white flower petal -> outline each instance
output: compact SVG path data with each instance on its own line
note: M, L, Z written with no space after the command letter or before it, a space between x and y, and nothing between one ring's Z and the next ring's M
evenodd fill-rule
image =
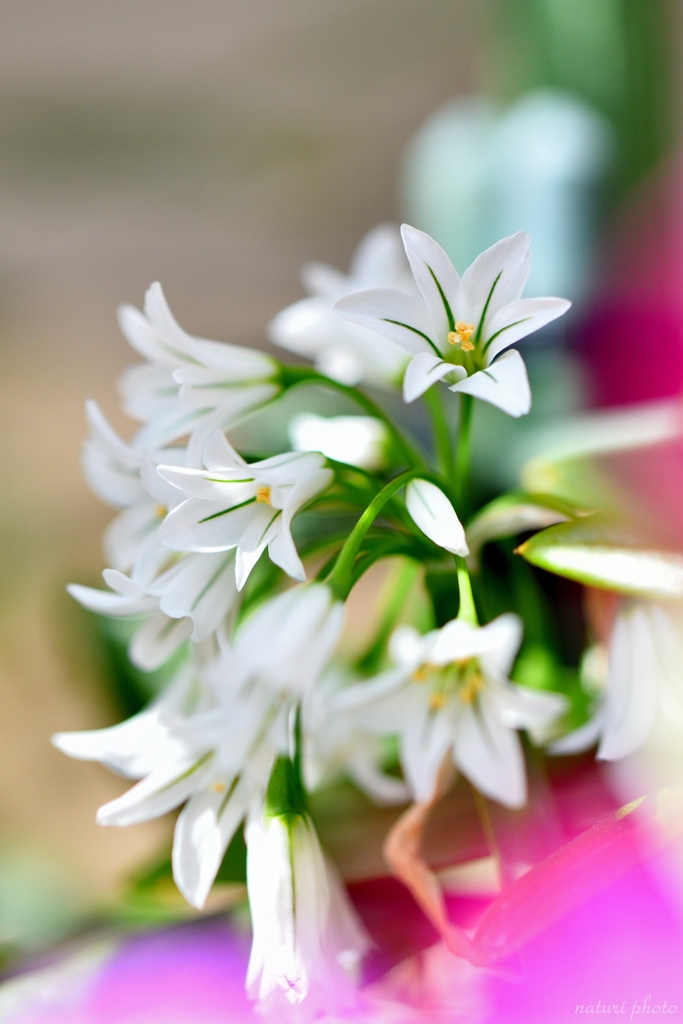
M158 539L157 531L162 519L155 504L151 500L120 514L106 527L103 538L103 545L107 561L112 567L125 573L135 569L135 580L143 585L154 577L168 557Z
M508 677L521 644L523 635L523 623L520 617L514 613L504 613L481 629L482 645L480 649L483 668L490 674L500 677Z
M386 775L377 765L377 755L374 749L357 746L353 752L346 766L349 775L359 788L364 792L379 806L390 806L410 802L410 789L405 783L393 776Z
M162 543L177 551L217 552L231 549L239 544L244 533L255 519L262 523L269 520L270 506L256 503L254 498L249 504L234 508L199 498L190 498L169 514L159 528L159 538Z
M443 711L431 712L423 699L420 713L415 708L409 722L401 735L400 757L405 776L416 801L427 801L434 797L438 774L447 752L453 743L453 731L451 717Z
M90 400L86 404L86 414L91 434L84 444L82 458L83 473L92 491L107 504L118 509L129 508L144 500L145 494L140 479L140 460L132 448L121 440L112 428L95 402Z
M424 660L431 641L432 633L424 637L412 626L406 624L398 627L392 634L389 643L389 655L396 664L409 671L413 670Z
M164 367L174 368L186 358L184 352L177 348L173 344L150 318L131 305L122 305L118 311L118 318L119 326L127 341L138 353L151 362ZM156 288L161 293L161 287L158 283L149 289L148 296Z
M481 793L509 807L522 807L526 800L526 783L523 754L517 733L503 724L498 716L496 706L489 698L489 694L484 690L479 693L478 703L463 707L456 724L456 734L454 756L456 763L462 772Z
M609 681L604 705L605 724L597 756L604 760L616 760L633 752L645 739L653 724L657 701L657 651L647 606L638 602L623 602L618 611L609 644Z
M466 376L466 370L444 361L438 356L431 352L421 352L413 358L406 368L403 383L403 396L405 402L410 403L422 395L436 382L443 379L449 373Z
M233 779L221 780L191 797L177 820L174 836L172 861L174 879L180 891L191 905L200 909L204 906L227 848L253 800L265 789L273 760L273 751L263 744L233 788Z
M505 613L482 628L458 619L452 620L439 630L434 631L425 638L425 652L424 659L434 664L443 665L472 658L479 658L486 673L491 674L498 678L508 673L520 644L522 636L522 621L515 613Z
M162 516L164 512L177 506L184 498L177 488L160 476L157 471L158 464L164 464L174 466L184 466L186 454L185 450L181 448L168 448L152 453L143 449L139 448L140 458L140 476L148 497L152 497L157 504L158 515Z
M282 529L282 512L267 505L263 505L255 512L246 528L242 532L237 550L235 567L236 575L236 583L238 591L242 590L251 572L265 549ZM300 571L303 573L303 566Z
M482 337L489 336L488 326L498 310L521 297L531 266L530 237L525 231L520 231L499 241L477 257L464 274L462 281L467 297L467 311L469 319L478 325L488 299L485 322Z
M373 329L413 355L423 352L432 352L438 355L440 351L437 342L432 336L432 328L424 302L420 297L395 290L385 289L375 289L368 291L355 293L339 300L334 307L337 313L346 319Z
M534 690L509 684L491 687L491 696L497 707L502 722L509 728L534 730L548 725L567 710L568 700L563 694Z
M117 387L121 399L122 409L128 416L143 423L165 419L173 414L177 415L181 412L178 400L179 386L173 378L171 368L153 363L145 363L131 366L125 369L119 377ZM158 442L164 444L168 442Z
M128 720L113 727L97 730L58 733L52 736L52 744L64 753L76 759L98 761L118 774L131 778L141 778L149 770L146 765L140 766L140 750L157 745L159 728L159 712L155 707L144 711Z
M247 463L232 446L222 431L217 430L206 440L203 451L203 457L204 465L210 470L223 470L228 469L243 470L247 467Z
M393 668L366 682L355 683L336 694L331 703L334 712L345 713L360 711L363 724L373 731L380 731L384 728L401 728L408 720L412 711L404 713L404 693L412 690L406 687L410 676L404 668ZM387 710L389 700L398 694L400 699L393 707L394 714ZM378 708L377 717L373 719L372 712L373 704ZM413 696L405 698L409 703L413 700Z
M426 480L414 479L406 487L406 506L411 517L422 532L437 545L454 554L465 556L468 552L464 529L450 501L439 487Z
M160 611L149 619L136 633L131 642L128 655L133 663L144 671L153 671L165 663L191 636L193 627L192 622L189 618L177 619L171 618Z
M522 358L516 350L506 352L486 369L479 371L450 387L451 391L469 394L499 408L510 416L517 417L527 414L531 407L531 393L526 369Z
M100 590L76 584L71 584L66 587L68 593L84 607L98 614L119 617L137 617L157 610L159 606L158 598L148 595L141 591L134 595L127 595Z
M349 277L368 287L391 287L406 274L407 270L400 232L395 224L382 223L371 229L360 242L351 260L349 271Z
M135 434L134 443L147 448L158 448L163 447L189 435L194 431L198 423L202 422L205 415L202 410L190 410L181 405L178 399L169 404L168 408L164 413L154 416Z
M405 249L416 283L425 303L432 328L431 336L445 340L452 328L451 323L461 319L460 311L464 308L464 291L460 278L447 255L438 243L427 234L404 223L401 229ZM448 303L451 315L449 319L446 303Z
M284 506L277 534L269 542L269 553L271 560L293 578L303 581L306 579L305 571L293 541L291 533L291 523L294 515L332 483L334 478L333 472L328 469L321 469L309 474L294 485L288 495Z
M245 386L229 394L216 408L196 411L195 415L199 417L193 427L188 446L187 460L189 465L199 467L206 440L217 430L226 430L235 426L247 415L263 407L280 393L281 389L278 385L268 383Z
M254 473L248 469L202 470L176 466L158 465L157 472L160 477L188 496L222 504L227 508L239 504L248 498L254 497L256 487Z
M174 618L190 617L194 625L191 639L197 644L209 637L218 627L235 603L237 594L235 583L234 554L215 553L211 554L190 554L157 579L150 589L160 595L159 609Z
M235 653L246 678L255 675L264 675L273 689L300 693L312 685L327 663L338 640L343 624L344 611L342 603L334 600L328 587L323 584L311 583L291 589L266 602L249 615L240 626L235 639Z
M211 753L201 757L191 758L158 768L120 797L102 806L97 813L97 824L123 827L162 816L186 801L193 793L199 791L214 771Z
M311 261L302 266L300 272L300 279L306 291L312 296L322 296L336 300L338 298L349 293L348 285L349 277L335 268L321 262ZM380 284L377 280L371 284ZM300 300L304 303L308 300ZM287 309L293 309L292 305Z
M568 300L552 297L531 299L520 299L505 306L492 317L487 328L487 338L494 339L486 346L486 356L489 363L503 350L561 316L570 308L571 304Z
M657 667L659 706L665 717L679 725L683 725L683 607L679 601L668 605L650 605L650 619L654 631L658 657Z
M604 723L604 715L600 712L582 726L570 732L549 744L546 748L547 752L554 755L570 755L587 750L597 743Z

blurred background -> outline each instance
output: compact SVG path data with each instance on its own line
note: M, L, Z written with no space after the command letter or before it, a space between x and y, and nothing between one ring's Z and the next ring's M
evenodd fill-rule
M171 826L162 821L121 831L97 829L94 810L125 787L100 766L71 761L49 747L50 733L107 724L129 711L136 697L111 687L113 649L63 591L66 582L96 583L103 565L99 537L111 514L85 488L79 466L84 400L93 396L127 438L133 431L117 410L114 377L135 359L118 332L114 310L124 300L140 306L146 286L159 279L179 322L193 334L264 348L266 324L278 311L302 296L299 265L314 258L345 269L360 238L377 222L407 219L438 237L462 272L476 253L502 235L525 227L533 235L534 271L527 294L563 294L576 301L562 334L547 333L526 356L540 388L536 416L591 405L614 405L678 394L683 384L683 166L679 157L683 12L673 0L133 0L0 0L0 416L2 420L0 526L0 941L7 949L48 942L85 910L112 899L124 877L155 854ZM496 465L490 471L503 479L512 467Z

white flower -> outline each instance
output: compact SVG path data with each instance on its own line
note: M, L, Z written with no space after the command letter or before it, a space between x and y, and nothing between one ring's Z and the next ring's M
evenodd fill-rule
M306 1019L317 1019L321 1013L332 1013L352 1009L354 1001L349 975L358 964L369 943L331 866L326 862L310 818L304 814L270 815L259 808L251 813L245 832L247 847L247 879L253 931L253 941L246 982L248 994L259 1001L264 1011L275 1010L278 1003L298 1004L306 999Z
M130 573L135 582L143 586L149 584L170 561L168 549L159 541L158 528L168 510L181 500L177 490L159 477L156 471L157 461L185 463L184 449L171 448L152 453L126 444L114 431L95 402L89 401L85 406L91 433L83 448L84 475L92 490L109 505L123 511L109 525L105 531L103 542L105 557L110 566L123 573Z
M86 477L92 489L109 504L124 511L106 528L104 542L105 554L111 566L103 574L110 592L73 584L68 588L71 596L95 613L125 618L147 617L133 637L129 650L131 660L146 672L161 666L189 637L196 643L205 640L221 623L236 601L233 554L189 555L179 559L159 540L158 529L168 509L183 500L177 489L160 478L156 471L156 460L184 462L185 454L182 449L168 449L152 454L125 444L112 429L95 402L87 402L86 410L92 433L84 445L83 460Z
M386 426L379 420L373 417L350 415L352 416L321 417L315 414L303 412L292 418L288 430L293 449L299 451L318 451L333 460L372 470L380 468L386 463L389 437Z
M128 304L119 310L119 326L129 342L149 362L128 368L121 377L120 386L124 410L133 418L146 424L136 435L136 443L159 447L190 434L190 461L196 465L204 441L216 429L230 426L247 413L269 401L280 392L277 361L257 350L190 336L178 325L169 308L160 285L156 282L147 290L143 313Z
M585 725L554 742L548 748L551 753L568 754L589 748L599 741L597 757L604 760L617 760L634 752L647 739L659 715L683 727L683 606L680 602L662 603L621 599L609 639L607 683L603 699L599 703L595 714Z
M424 479L413 479L406 487L406 505L410 516L423 533L439 546L456 555L466 556L469 552L464 529L450 501L439 487Z
M121 572L111 569L104 570L103 576L111 591L104 591L76 584L67 586L68 592L85 607L98 614L122 618L135 618L145 616L146 620L134 634L129 649L130 661L147 672L159 667L188 639L200 644L217 630L236 602L237 595L235 581L233 553L189 554L179 560L144 588Z
M531 397L526 370L519 352L503 350L563 314L571 305L567 300L555 298L521 299L530 268L529 236L523 231L502 240L479 256L460 279L444 251L432 238L405 224L401 233L420 296L389 289L378 289L342 298L334 307L344 318L376 330L414 356L406 371L403 384L404 399L411 403L439 379L450 381L450 389L485 400L516 418L530 411Z
M338 706L347 710L356 709L363 723L383 733L398 733L400 740L400 754L405 777L417 802L432 800L440 768L449 751L457 768L485 795L511 807L521 807L527 798L524 760L516 729L545 723L565 708L564 698L558 695L536 692L513 685L507 678L521 640L522 626L518 616L506 613L482 628L457 619L422 637L409 626L399 628L392 637L391 652L397 667L368 682L353 687L339 696Z
M264 603L238 628L233 644L224 644L219 656L201 669L199 675L182 676L181 694L172 690L149 710L115 727L88 733L61 733L53 739L56 745L71 756L100 761L129 777L142 780L122 796L99 809L99 824L124 826L157 817L186 802L176 824L173 852L174 879L190 904L200 907L204 904L227 846L252 802L263 797L275 756L289 750L289 719L292 706L312 686L326 667L343 625L343 607L323 584L311 584L288 591Z
M305 266L302 273L304 286L312 296L297 302L283 310L272 320L267 329L270 340L282 347L313 360L319 371L347 385L353 385L365 380L371 383L396 386L401 379L407 359L399 346L362 326L341 321L333 311L334 303L343 296L366 289L380 287L401 289L412 285L401 246L398 230L392 225L383 224L376 227L367 234L354 254L348 276L324 264L312 263Z
M163 542L177 551L216 552L236 548L236 574L238 590L242 588L261 554L267 546L271 560L295 579L305 580L305 572L291 536L291 523L295 514L332 482L333 472L324 468L324 457L316 453L286 453L249 465L235 452L221 432L216 432L204 447L205 471L161 465L157 470L162 478L191 496L165 518L159 534Z

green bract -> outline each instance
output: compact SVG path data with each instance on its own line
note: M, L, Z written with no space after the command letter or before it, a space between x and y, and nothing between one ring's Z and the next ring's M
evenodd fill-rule
M658 548L653 542L638 536L638 530L594 516L549 527L537 534L516 549L528 562L546 570L591 586L649 599L683 599L683 553Z

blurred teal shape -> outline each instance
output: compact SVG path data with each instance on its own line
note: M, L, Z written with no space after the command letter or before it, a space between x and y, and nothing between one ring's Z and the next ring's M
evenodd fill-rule
M613 198L623 196L660 161L677 137L677 107L679 51L678 6L674 0L493 0L488 13L486 54L483 71L486 88L506 103L537 88L565 89L608 117L615 129L618 155L612 186Z
M54 861L35 850L18 846L3 846L0 850L0 968L19 952L41 949L61 939L71 931L87 911L77 888Z
M407 147L402 174L403 207L408 221L438 239L461 274L478 254L502 237L523 229L532 235L533 263L525 295L559 295L578 301L587 293L590 278L591 256L600 193L614 153L613 131L605 118L573 95L553 90L539 90L525 95L504 111L482 98L455 99L436 111L415 134Z

